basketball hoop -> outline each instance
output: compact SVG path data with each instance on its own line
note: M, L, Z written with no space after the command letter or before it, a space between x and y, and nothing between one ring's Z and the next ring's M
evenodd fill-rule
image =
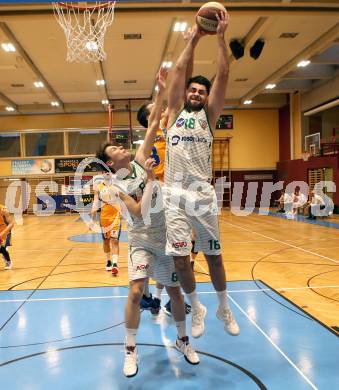
M68 2L53 2L53 8L55 16L59 24L63 29L66 37L67 49L67 62L96 62L106 60L106 54L104 50L104 39L107 28L112 24L114 17L114 13L115 1L101 2L98 1L87 7L87 2L72 3Z
M311 154L308 152L304 152L303 151L302 156L303 161L308 161Z

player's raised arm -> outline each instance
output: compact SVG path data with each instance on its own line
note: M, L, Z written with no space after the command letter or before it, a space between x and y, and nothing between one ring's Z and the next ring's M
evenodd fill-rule
M135 160L142 165L144 164L151 154L157 130L159 129L160 120L162 112L164 98L165 96L167 74L168 72L167 68L161 67L157 75L157 79L158 91L154 102L154 106L150 114L148 121L148 128L145 137L144 142L139 148L135 156Z
M153 169L155 163L154 159L149 158L145 162L145 169L147 173L147 182L143 192L143 196L139 202L135 201L132 197L123 192L119 192L119 197L122 201L130 214L137 217L144 216L149 213L151 206L152 197L153 191L153 183L155 179L155 175Z
M185 77L185 88L183 91L184 99L185 97L186 87L188 80L192 77L194 60L194 51L193 51L191 56L187 65ZM193 36L194 32L194 28L188 28L187 30L183 32L183 37L185 44L187 44Z
M173 77L169 88L168 101L169 117L169 121L172 122L174 118L182 107L184 101L186 85L186 78L188 74L187 70L190 62L192 59L194 54L194 50L200 38L204 34L199 30L197 25L195 25L190 33L191 36L189 38L185 48L179 57L174 67L173 73Z
M208 101L208 112L209 120L212 126L215 126L217 120L222 110L224 104L225 96L225 92L227 84L229 71L229 66L227 56L227 50L224 35L229 23L229 14L226 12L221 12L220 17L216 14L218 20L217 35L218 47L217 70L215 79L212 86Z
M99 210L99 194L97 189L95 189L94 192L94 197L91 211L91 215L92 219L94 219L98 210Z

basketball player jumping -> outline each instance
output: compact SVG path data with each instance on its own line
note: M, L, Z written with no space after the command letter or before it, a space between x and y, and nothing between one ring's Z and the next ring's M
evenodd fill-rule
M151 214L149 226L142 217L135 215L132 222L128 224L129 248L128 265L128 271L130 282L130 287L125 310L126 342L124 369L124 373L128 378L136 375L138 371L136 341L136 335L140 319L140 311L139 307L144 289L144 284L148 277L152 277L165 286L172 302L172 310L178 332L178 336L175 346L185 357L190 364L199 364L199 358L189 342L186 332L186 326L184 302L175 271L173 257L165 255L166 235L165 214L162 206L159 211ZM128 150L108 143L103 146L97 156L101 160L107 164L116 174L116 184L125 189L125 192L139 202L143 195L152 184L150 172L145 170L145 164L151 154L155 136L158 129L165 90L167 73L165 69L161 69L157 78L159 89L155 102L155 106L149 119L149 125L144 142L139 148L133 162ZM154 208L160 194L159 186L152 195L152 207ZM121 198L126 205L131 198L120 193Z
M169 117L166 138L167 142L166 149L165 178L163 189L167 227L167 243L166 254L174 256L176 269L181 285L188 297L192 306L192 337L200 337L204 331L204 319L208 310L198 300L195 279L190 264L191 231L193 226L196 234L196 250L203 252L207 261L212 282L217 294L219 305L216 315L218 319L222 320L226 331L233 335L239 334L239 327L231 312L227 302L225 271L222 260L219 233L215 189L210 185L212 173L211 160L213 137L212 126L214 127L223 107L229 69L227 59L227 53L224 35L229 23L229 16L224 11L218 19L218 25L216 34L218 45L217 71L212 88L210 81L202 76L193 77L185 84L185 77L187 65L199 40L203 34L195 25L193 35L177 61L169 90L168 103Z
M156 165L154 168L154 172L157 178L162 185L164 181L164 172L166 149L166 141L164 137L163 131L166 127L168 122L168 108L162 111L159 128L156 134L156 138L155 139L151 157L155 159ZM137 118L140 125L148 129L148 121L152 110L154 106L154 102L144 104L138 109ZM156 283L155 293L153 299L153 305L154 307L152 313L158 314L161 306L161 294L164 286L159 283ZM192 56L189 61L186 70L186 76L185 74L186 81L192 76L194 56L192 52ZM188 43L192 36L193 31L189 28L182 33L183 39L186 45ZM164 305L164 310L166 314L171 315L171 305L170 300ZM145 308L147 306L149 298L147 296L143 296L141 303L141 307ZM191 312L191 306L185 303L185 309L187 315ZM193 257L197 255L192 252L191 256ZM194 263L192 260L192 267ZM151 294L148 295L152 298Z

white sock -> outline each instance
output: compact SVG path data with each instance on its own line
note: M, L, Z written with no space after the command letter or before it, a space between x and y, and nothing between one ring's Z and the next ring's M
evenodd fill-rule
M196 310L199 306L200 305L198 297L196 290L195 290L190 293L191 294L186 294L189 300L192 307L192 310Z
M105 252L106 260L109 261L110 259L110 252Z
M156 287L155 290L154 297L160 300L161 300L161 297L162 289L160 289Z
M112 257L112 263L114 263L118 264L119 255L115 254L113 254Z
M181 339L186 336L186 321L178 321L180 322L176 322L176 325L178 333L178 338Z
M219 306L223 308L227 306L227 295L226 290L222 290L224 291L216 291L219 302Z
M126 327L126 346L135 346L136 344L135 337L136 339L137 329L127 329Z

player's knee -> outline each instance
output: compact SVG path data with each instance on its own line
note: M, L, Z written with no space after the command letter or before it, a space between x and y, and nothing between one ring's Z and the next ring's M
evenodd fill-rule
M134 283L130 286L129 295L129 299L134 303L132 304L138 305L140 302L141 301L144 289L144 285L143 281L141 281L139 282Z

